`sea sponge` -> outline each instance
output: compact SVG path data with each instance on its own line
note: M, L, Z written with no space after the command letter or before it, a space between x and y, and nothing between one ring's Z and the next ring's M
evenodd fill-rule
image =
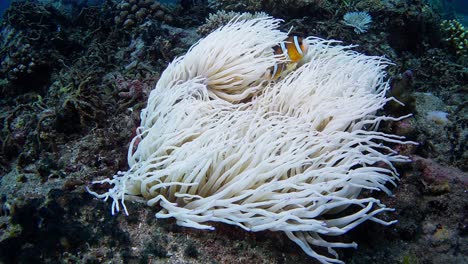
M95 183L109 183L114 185L108 192L100 194L90 191L94 196L104 199L113 198L112 213L120 210L120 205L128 215L124 200L144 201L151 206L159 205L161 210L156 214L157 218L175 218L180 226L202 229L214 229L208 222L213 221L236 225L248 231L282 231L308 254L323 263L339 263L334 247L356 247L355 243L327 242L324 237L341 235L367 220L387 225L396 221L386 222L375 217L379 213L392 210L373 197L359 197L362 190L391 192L386 183L396 184L397 173L392 163L410 161L407 157L402 156L383 144L387 142L404 144L403 137L376 132L381 121L401 119L375 115L391 99L384 96L389 87L385 79L384 69L389 62L381 57L370 57L351 51L335 42L309 37L304 40L309 46L304 64L280 81L267 81L264 75L274 63L282 62L273 54L273 47L286 38L287 34L277 30L279 20L266 17L246 21L235 19L198 42L182 57L170 64L149 96L148 105L142 112L138 134L131 142L128 154L129 170ZM325 256L316 252L311 246L326 247L332 256Z

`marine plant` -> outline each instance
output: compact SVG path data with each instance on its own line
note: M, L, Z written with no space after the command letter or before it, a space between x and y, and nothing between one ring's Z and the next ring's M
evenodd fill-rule
M357 247L356 243L329 242L326 236L339 236L368 220L387 225L396 222L380 220L376 215L390 210L379 200L360 193L365 190L391 192L387 184L396 185L398 173L392 163L410 161L389 148L385 143L405 144L402 137L376 131L381 121L402 119L376 115L377 110L393 99L384 97L389 87L385 79L385 68L389 63L385 58L368 56L354 52L336 42L310 37L303 40L309 45L302 65L282 79L275 81L268 80L266 74L275 64L284 62L284 57L274 55L273 48L287 38L287 33L277 30L280 20L269 17L247 20L235 19L202 39L189 49L186 55L174 60L162 74L156 86L150 93L147 106L141 113L141 123L128 151L129 171L117 173L113 178L97 181L93 184L110 183L113 187L101 194L88 190L92 194L105 200L112 198L112 214L122 210L128 214L124 201L140 201L152 206L161 206L156 218L175 218L178 225L200 229L214 229L209 222L220 222L234 225L253 232L266 230L283 232L309 255L322 263L342 263L333 248ZM326 247L331 255L323 255L315 251L312 246Z

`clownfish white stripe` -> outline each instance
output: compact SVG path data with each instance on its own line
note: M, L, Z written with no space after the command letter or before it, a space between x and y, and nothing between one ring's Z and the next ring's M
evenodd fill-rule
M308 47L307 43L304 43L302 37L294 36L289 36L286 40L273 47L273 54L279 56L283 59L274 65L269 69L270 77L271 79L275 80L286 74L295 68L297 63L302 59L307 52Z
M291 59L289 58L288 49L286 47L285 42L281 42L280 45L282 52L285 56L287 60Z
M278 65L276 63L273 68L273 71L271 75L273 77L275 77L277 73L278 69Z
M298 51L300 55L303 55L303 51L300 44L299 45L299 40L297 36L295 36L293 37L296 50Z

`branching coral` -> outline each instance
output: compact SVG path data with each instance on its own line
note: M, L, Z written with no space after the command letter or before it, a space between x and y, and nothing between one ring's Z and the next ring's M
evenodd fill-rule
M359 196L362 190L381 190L390 194L386 183L396 184L397 173L392 163L409 161L406 157L399 155L383 143L404 143L403 138L375 131L381 121L397 119L376 115L376 111L392 98L384 97L389 85L385 80L384 69L389 62L382 58L365 56L338 45L334 42L311 37L305 39L309 47L303 65L278 82L267 81L264 77L269 68L280 60L273 52L272 47L287 38L287 34L276 30L280 21L267 17L250 20L236 20L210 34L192 47L185 56L177 59L166 69L149 97L147 108L142 111L138 135L132 140L128 154L129 170L95 183L110 183L115 186L103 194L92 193L101 199L113 198L112 212L120 211L120 204L127 214L124 199L145 201L150 206L158 205L162 208L155 216L159 218L175 218L180 226L204 229L214 229L206 222L214 221L235 225L249 231L282 231L308 254L323 263L340 263L333 248L356 247L355 243L328 242L323 237L341 235L367 220L387 225L392 223L375 218L378 213L391 210L374 198ZM325 256L316 252L311 246L325 246L333 256Z
M455 51L456 55L464 56L462 55L468 55L468 32L460 22L456 20L445 20L441 23L441 27L447 36L445 40L451 47Z

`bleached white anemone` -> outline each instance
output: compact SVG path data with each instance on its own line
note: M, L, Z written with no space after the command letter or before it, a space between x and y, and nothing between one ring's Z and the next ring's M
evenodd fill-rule
M269 17L247 21L234 21L214 32L194 45L184 57L175 60L165 71L149 98L147 107L141 114L142 123L137 135L131 143L128 154L129 170L95 183L109 182L115 186L103 194L92 193L101 199L113 198L112 213L120 210L120 204L128 215L124 199L145 201L149 206L158 205L162 208L155 216L159 218L174 217L181 226L203 229L212 229L209 222L221 222L238 226L248 231L282 231L308 254L323 263L340 263L333 248L356 247L355 243L327 242L323 237L341 235L368 219L386 225L393 223L375 218L378 213L391 210L375 198L359 196L362 190L381 190L390 194L387 183L395 184L398 174L391 163L409 161L406 157L398 155L384 143L404 143L400 137L375 131L381 121L393 119L375 114L389 99L384 96L388 87L383 70L389 62L382 58L362 55L330 41L310 37L305 40L309 47L302 66L279 81L266 83L263 76L279 60L273 55L272 48L287 37L277 30L278 21ZM311 246L328 247L329 257L319 254Z

